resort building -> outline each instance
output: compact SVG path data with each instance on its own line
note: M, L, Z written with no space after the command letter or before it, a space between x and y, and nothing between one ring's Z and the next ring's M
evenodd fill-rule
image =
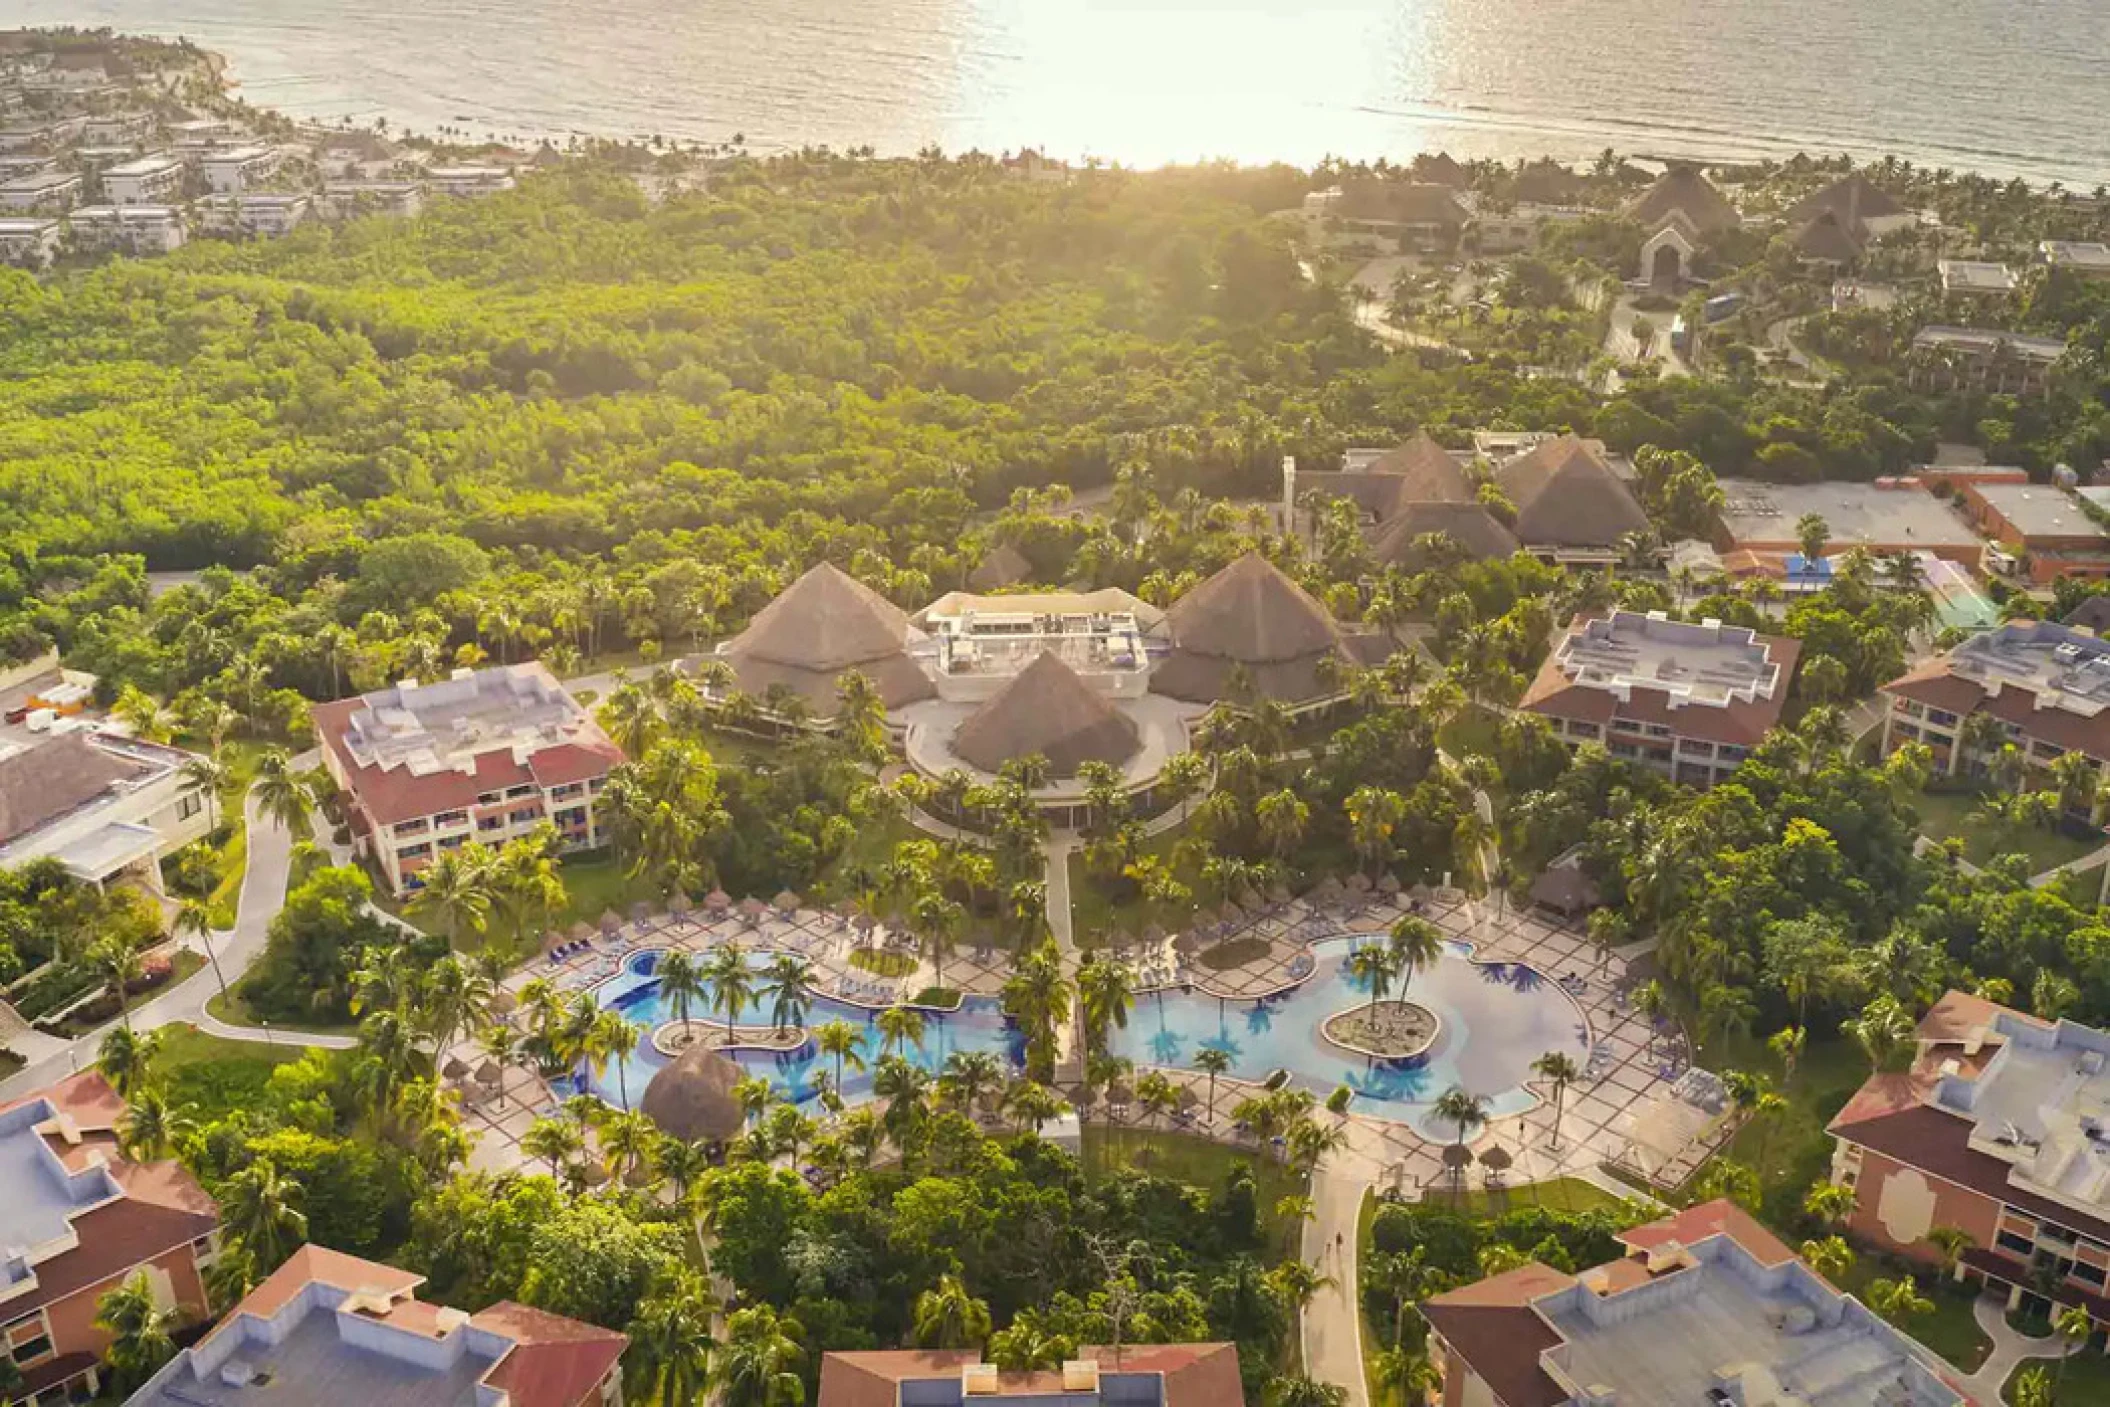
M1724 497L1713 545L1724 554L1741 552L1772 560L1801 552L1797 526L1807 514L1823 518L1829 532L1822 554L1831 557L1858 546L1878 556L1921 551L1960 565L1978 567L1984 544L1969 523L1942 499L1927 491L1918 478L1882 478L1870 483L1834 482L1783 484L1726 478L1718 481Z
M2098 279L2110 278L2110 244L2098 242L2080 242L2048 240L2040 243L2038 249L2040 259L2047 268L2069 272L2085 278Z
M166 154L145 157L106 168L101 174L102 200L108 204L119 206L162 205L181 198L186 175L183 162Z
M344 220L367 214L382 214L406 218L417 216L423 208L424 188L416 182L364 181L343 181L326 184L316 202L316 212L327 220Z
M1558 736L1572 745L1591 743L1685 783L1705 788L1727 777L1780 720L1800 652L1799 642L1709 620L1697 623L1672 621L1662 612L1617 611L1606 617L1578 617L1554 648L1517 707L1550 720Z
M119 252L139 256L166 254L182 247L188 240L188 229L182 209L167 205L102 205L78 208L66 223L74 246L83 253Z
M2044 588L2063 577L2099 578L2110 575L2110 534L2075 496L2060 487L2022 483L1965 483L1958 489L1962 508L1988 540L1984 550L1984 569Z
M927 637L911 624L905 612L834 565L824 561L809 569L753 617L747 629L717 647L716 655L733 668L738 688L767 707L787 693L801 701L809 718L824 722L840 711L839 680L854 670L871 683L888 710L937 694L931 679L910 655L911 646L923 648Z
M2016 745L2031 770L2025 785L2040 784L2050 763L2068 752L2079 752L2103 764L2110 755L2110 643L2080 629L2052 622L2011 621L1966 639L1951 650L1881 687L1891 701L1882 743L1886 754L1907 742L1923 742L1931 748L1937 765L1947 774L1983 775L1989 758L1985 753L1966 753L1963 743L1967 718L1982 711L2000 723L2000 743Z
M439 855L473 840L493 847L551 822L564 850L593 849L608 842L596 809L608 775L625 757L589 714L539 662L459 672L429 685L408 679L394 687L315 707L312 714L325 766L347 798L355 850L372 860L390 893L401 895L420 886L419 874Z
M1827 217L1862 244L1913 226L1918 218L1894 198L1860 174L1849 175L1803 199L1785 213L1782 221L1793 230Z
M0 869L40 858L55 858L76 878L94 885L132 882L157 895L163 892L159 860L208 832L211 816L204 791L184 773L192 755L175 748L91 730L79 730L13 749L0 742Z
M1919 1022L1917 1059L1909 1071L1872 1076L1832 1121L1834 1181L1856 1193L1850 1228L1861 1238L1913 1259L1935 1263L1942 1257L1927 1237L1937 1227L1956 1227L1971 1236L1958 1273L2005 1293L2011 1308L2044 1310L2048 1301L2085 1307L2101 1329L2110 1323L2110 1033L2063 1021L2045 1022L1964 992L1950 991Z
M1742 220L1733 206L1696 166L1673 163L1648 190L1627 206L1626 215L1649 234L1640 251L1640 277L1662 288L1672 287L1692 277L1692 261L1700 245L1715 235L1739 227Z
M1431 252L1454 248L1472 215L1451 189L1441 184L1421 184L1364 177L1345 182L1340 187L1307 197L1306 209L1336 224L1343 233L1369 235L1398 243L1400 248Z
M289 234L307 217L310 209L309 196L298 194L259 193L252 194L208 196L196 202L194 207L202 233L234 238L279 237Z
M57 219L30 218L0 218L0 261L12 266L37 271L47 268L60 251L63 227Z
M1259 553L1250 551L1180 597L1165 616L1171 648L1150 679L1152 692L1203 706L1247 697L1271 700L1299 713L1326 706L1346 693L1346 675L1353 667L1380 664L1392 651L1390 639L1378 633L1349 632L1337 623L1322 604Z
M1936 262L1943 292L1947 295L1969 297L2003 297L2014 293L2018 286L2018 277L2006 263L1944 259Z
M156 124L153 114L146 112L122 112L86 116L81 123L80 140L91 145L123 146L146 141L153 133Z
M230 1311L205 1338L181 1353L127 1400L128 1407L424 1407L619 1407L621 1403L620 1360L629 1340L618 1332L506 1301L474 1314L415 1299L421 1276L312 1245L303 1247Z
M27 152L52 153L63 149L78 139L82 128L82 119L73 118L33 122L0 128L0 152L18 153Z
M81 174L69 171L47 170L13 177L0 182L0 209L25 214L63 214L79 202L84 184Z
M971 701L991 698L1043 655L1058 657L1068 669L1090 681L1092 689L1112 697L1135 698L1147 691L1153 649L1165 653L1164 612L1123 591L1110 588L1086 593L1042 592L995 596L950 592L909 619L924 636L911 653L926 663L940 698Z
M425 181L433 193L444 196L473 198L513 189L516 183L513 175L507 168L488 166L445 166L429 168L424 174Z
M2013 394L2035 394L2047 388L2051 368L2065 356L2066 343L2059 339L1990 329L1928 326L1915 333L1907 380L1913 388L1940 392L1959 388Z
M1789 242L1799 263L1807 268L1837 272L1855 263L1864 252L1866 237L1839 215L1827 211L1793 230Z
M1058 1369L1008 1373L984 1362L974 1350L837 1351L823 1355L817 1407L962 1407L971 1401L1014 1402L1026 1407L1074 1407L1095 1403L1108 1407L1243 1407L1244 1399L1236 1346L1225 1342L1200 1344L1135 1344L1117 1350L1088 1346Z
M1601 444L1568 435L1550 439L1498 466L1493 481L1517 512L1510 530L1526 551L1552 562L1581 566L1613 564L1624 557L1628 535L1648 533L1652 525L1630 487L1614 469Z
M209 1195L175 1161L136 1163L121 1155L117 1133L127 1107L102 1076L90 1070L0 1109L0 1285L0 1343L24 1378L8 1400L55 1404L92 1396L109 1335L95 1325L98 1299L136 1273L144 1271L157 1305L175 1311L179 1323L198 1321L209 1313L203 1275L217 1255L218 1212Z
M198 164L208 190L215 194L240 194L269 179L278 169L281 157L277 149L260 146L239 146L213 151L201 157Z
M1440 1295L1421 1306L1430 1328L1430 1355L1443 1375L1443 1407L1671 1407L1675 1404L1741 1404L1745 1407L1821 1404L1825 1407L1996 1407L1968 1395L1947 1364L1853 1298L1838 1291L1753 1218L1728 1201L1718 1199L1618 1234L1626 1256L1574 1275L1535 1262Z

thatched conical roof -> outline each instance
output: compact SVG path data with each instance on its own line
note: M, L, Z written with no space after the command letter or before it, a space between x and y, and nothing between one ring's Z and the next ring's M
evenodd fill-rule
M1459 462L1424 430L1372 461L1361 472L1390 476L1401 481L1400 501L1472 502L1474 495L1473 487Z
M1696 235L1707 235L1738 227L1741 218L1727 199L1695 165L1677 164L1670 167L1655 183L1628 208L1629 217L1649 231L1679 217Z
M1862 250L1855 230L1835 212L1827 210L1802 225L1793 238L1793 246L1797 255L1804 260L1842 265L1849 264L1859 258Z
M1136 725L1086 683L1054 653L1044 652L958 726L953 745L957 755L981 770L994 773L1010 760L1039 753L1047 759L1052 776L1071 777L1085 761L1099 761L1118 766L1135 753L1140 741Z
M1618 478L1596 449L1571 434L1548 440L1502 466L1497 475L1498 485L1518 511L1513 533L1526 546L1610 547L1630 532L1647 532L1651 524L1630 488Z
M720 648L746 692L759 696L778 683L790 687L823 717L833 714L838 704L836 684L841 675L855 669L871 680L888 707L930 696L934 691L928 679L905 652L912 633L906 614L876 592L825 561L808 570L752 618L749 627Z
M745 1075L738 1063L702 1045L693 1046L653 1077L640 1102L640 1109L666 1133L685 1142L723 1142L739 1135L745 1116L733 1089Z
M1810 195L1787 211L1784 220L1790 227L1806 224L1828 213L1833 214L1849 232L1860 235L1862 221L1893 218L1908 213L1905 206L1859 173L1853 173Z
M1403 504L1372 538L1371 551L1376 562L1422 571L1433 560L1423 541L1435 533L1450 537L1471 560L1507 558L1520 548L1516 536L1478 502L1412 502Z
M1330 656L1348 664L1360 661L1364 654L1317 600L1256 551L1241 557L1179 598L1166 617L1175 648L1152 676L1153 691L1194 702L1213 702L1226 697L1233 674L1243 668L1260 696L1289 704L1320 698L1332 691L1320 681L1319 661Z
M966 584L971 591L986 592L1018 585L1031 579L1032 564L1014 545L1003 543L990 550L966 579Z

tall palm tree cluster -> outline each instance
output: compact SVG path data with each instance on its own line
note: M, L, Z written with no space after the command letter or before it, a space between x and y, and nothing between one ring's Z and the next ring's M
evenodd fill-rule
M455 947L484 943L499 934L501 952L515 953L565 909L570 900L557 856L557 834L553 825L546 823L495 848L473 841L440 853L420 875L422 883L407 905L411 913L429 917Z

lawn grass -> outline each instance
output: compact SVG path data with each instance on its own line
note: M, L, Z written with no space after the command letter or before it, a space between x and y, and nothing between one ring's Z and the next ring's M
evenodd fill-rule
M194 1118L204 1122L241 1107L253 1107L261 1098L273 1070L302 1057L300 1048L256 1042L229 1040L206 1034L189 1024L174 1024L160 1028L161 1050L158 1065L171 1105L190 1108Z
M1283 1197L1307 1194L1303 1181L1283 1165L1269 1158L1197 1135L1087 1122L1082 1129L1082 1165L1087 1180L1097 1180L1118 1169L1135 1169L1210 1192L1222 1187L1232 1168L1244 1163L1255 1171L1267 1258L1276 1258L1295 1230L1274 1212Z
M133 1011L185 980L205 965L205 957L188 949L178 949L171 956L171 974L169 978L151 988L132 991L123 1005L126 1012ZM90 1019L70 1018L61 1025L61 1035L79 1036L117 1018L113 1015Z
M1933 1313L1911 1319L1905 1331L1964 1372L1974 1372L1989 1356L1993 1343L1974 1321L1973 1306L1979 1296L1975 1288L1921 1272L1915 1276L1921 1290L1936 1306ZM1875 1255L1860 1255L1847 1273L1836 1281L1841 1289L1865 1300L1868 1284L1879 1279L1896 1279L1911 1272L1911 1268Z
M1139 898L1115 903L1092 878L1080 848L1070 853L1068 863L1075 937L1079 948L1089 949L1104 946L1109 934L1138 935L1155 921L1169 932L1185 926L1185 916L1156 912L1151 905ZM1145 839L1141 852L1170 862L1187 826L1184 821ZM1186 865L1175 869L1176 878L1191 889L1199 883L1199 873Z
M918 958L910 953L860 947L851 950L848 961L854 967L882 978L902 978L914 972L919 964Z
M1271 949L1271 944L1265 939L1254 937L1240 937L1218 944L1197 954L1195 960L1200 966L1213 971L1225 971L1265 957Z
M1759 1038L1737 1032L1718 1039L1702 1052L1699 1064L1714 1071L1740 1070L1769 1075L1787 1101L1787 1110L1769 1120L1752 1121L1739 1130L1728 1145L1728 1157L1756 1168L1764 1191L1766 1220L1783 1225L1799 1214L1801 1200L1809 1185L1828 1178L1833 1142L1823 1129L1870 1074L1866 1056L1854 1042L1834 1032L1827 1035L1813 1029L1792 1081L1783 1080L1781 1068Z
M1359 1338L1368 1400L1374 1403L1384 1400L1377 1382L1376 1362L1386 1345L1379 1328L1370 1318L1360 1282L1354 1289L1360 1332ZM1358 1214L1356 1264L1359 1272L1370 1264L1374 1253L1374 1225L1379 1203L1374 1190L1365 1190Z
M206 1012L216 1019L239 1027L262 1028L265 1020L251 1009L243 995L241 984L231 984L225 995L215 992L206 1003ZM337 1023L321 1021L298 1023L271 1020L269 1029L293 1033L336 1035L354 1034L358 1028L356 1020Z
M1913 800L1925 835L1938 841L1959 835L1964 841L1964 859L1979 866L2002 854L2019 853L2026 856L2033 874L2079 859L2100 847L2100 838L2082 838L2036 826L1990 825L1972 814L1979 806L1980 794L1970 790L1928 791Z
M2097 1348L2091 1347L2064 1361L2063 1375L2058 1363L2040 1360L2020 1364L2003 1387L2003 1402L2014 1403L2014 1383L2022 1372L2038 1366L2055 1377L2056 1385L2053 1401L2060 1407L2110 1403L2110 1356Z
M1438 746L1453 759L1475 754L1491 757L1495 755L1501 719L1494 711L1473 704L1461 710L1438 730Z

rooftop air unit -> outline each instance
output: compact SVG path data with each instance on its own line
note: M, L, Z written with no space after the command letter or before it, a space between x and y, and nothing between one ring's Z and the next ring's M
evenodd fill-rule
M978 1363L963 1366L961 1372L961 1388L963 1396L994 1396L1000 1393L999 1371L995 1365Z

